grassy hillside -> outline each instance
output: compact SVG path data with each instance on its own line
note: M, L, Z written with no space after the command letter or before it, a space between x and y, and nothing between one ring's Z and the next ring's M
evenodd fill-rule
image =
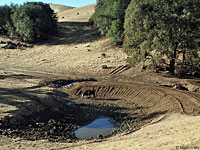
M89 5L77 8L72 9L59 13L58 14L58 21L63 22L69 21L70 22L87 22L89 20L93 13L94 13L96 4L92 4L90 5Z
M55 10L54 11L54 12L58 13L69 10L69 9L73 9L74 7L67 6L56 4L50 4L51 9Z

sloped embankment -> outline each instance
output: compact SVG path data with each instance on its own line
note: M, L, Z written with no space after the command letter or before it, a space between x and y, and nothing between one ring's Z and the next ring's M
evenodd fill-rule
M161 115L171 112L176 112L191 115L200 115L200 98L198 94L165 87L154 87L149 85L134 83L129 83L101 81L92 78L84 79L70 79L68 80L55 80L43 82L39 82L37 86L26 87L19 89L10 89L2 88L0 89L2 102L1 102L11 106L16 106L16 110L7 111L8 115L0 120L0 135L16 138L19 137L25 139L34 140L47 139L53 141L68 141L72 142L78 139L74 135L75 130L83 126L100 117L107 117L113 119L115 122L115 130L110 134L102 138L111 136L120 133L130 133L139 129L146 124L151 122L155 118ZM17 81L22 78L27 78L34 81L35 80L33 76L18 75L12 76L3 76L1 77L7 79L16 78ZM87 90L95 91L95 98L80 97L82 93ZM62 84L62 86L54 86L58 84Z
M128 104L127 107L132 108L136 106L140 108L144 108L142 110L143 114L147 114L146 115L158 112L179 112L184 113L190 115L196 115L200 114L200 99L199 95L185 91L178 90L164 87L154 87L146 85L143 85L135 83L131 84L121 83L117 83L95 82L91 82L89 83L79 83L79 85L76 85L75 89L73 89L75 95L79 95L85 91L89 89L91 90L95 90L96 95L97 99L119 99L123 101L123 103Z

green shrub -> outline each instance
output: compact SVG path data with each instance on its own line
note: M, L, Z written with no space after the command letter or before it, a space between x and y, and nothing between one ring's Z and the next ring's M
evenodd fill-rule
M115 45L118 44L122 44L123 40L124 23L124 19L125 11L129 4L131 0L99 0L96 7L95 12L92 18L99 29L100 30L102 35L105 35L110 38L110 42Z
M48 4L45 4L41 2L28 2L21 6L15 9L15 10L11 16L12 21L15 28L15 32L21 37L23 41L32 43L46 38L48 34L50 34L54 33L57 26L56 22L56 18L55 15L51 9Z
M9 6L5 5L6 6L0 6L0 31L6 33L8 32L10 27L12 26L10 15L11 15L11 8Z

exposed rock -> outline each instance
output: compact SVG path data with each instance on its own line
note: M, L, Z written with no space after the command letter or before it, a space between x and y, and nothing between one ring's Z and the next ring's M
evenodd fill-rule
M10 41L6 41L5 43L8 45L9 44L14 44Z
M102 69L108 69L108 66L106 65L102 65Z
M13 43L9 44L8 44L2 47L2 48L9 49L16 49L17 47L17 45Z
M0 44L5 44L7 42L1 41L0 40Z
M100 55L105 58L107 56L105 55L107 54L103 53Z
M91 44L89 44L85 47L91 47Z

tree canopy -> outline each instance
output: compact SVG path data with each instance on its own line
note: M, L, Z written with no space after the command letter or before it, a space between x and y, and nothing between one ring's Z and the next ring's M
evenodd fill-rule
M0 25L1 29L7 33L12 37L15 33L15 35L19 35L23 41L27 42L32 43L36 42L47 37L47 35L54 33L57 27L57 19L53 11L49 6L48 4L45 4L41 2L27 2L22 5L18 6L19 5L4 6L0 7Z
M5 33L9 31L8 27L11 26L11 19L10 17L11 13L11 9L12 11L11 7L10 7L6 5L4 6L0 6L0 31Z
M167 69L168 67L171 74L178 73L190 73L194 74L196 73L200 74L200 60L198 54L199 47L200 25L200 1L196 0L193 1L189 0L179 0L175 1L171 0L145 0L141 1L137 0L132 0L132 1L126 11L124 30L125 40L123 44L125 51L133 57L132 60L133 64L137 64L139 62L149 58L152 60L154 69L157 69L165 65Z
M93 17L95 24L99 27L99 31L100 29L102 35L107 35L105 36L110 37L110 42L115 45L118 44L122 44L123 40L123 36L124 26L123 28L124 21L125 11L129 4L131 0L99 0L97 3L96 9L94 14Z

